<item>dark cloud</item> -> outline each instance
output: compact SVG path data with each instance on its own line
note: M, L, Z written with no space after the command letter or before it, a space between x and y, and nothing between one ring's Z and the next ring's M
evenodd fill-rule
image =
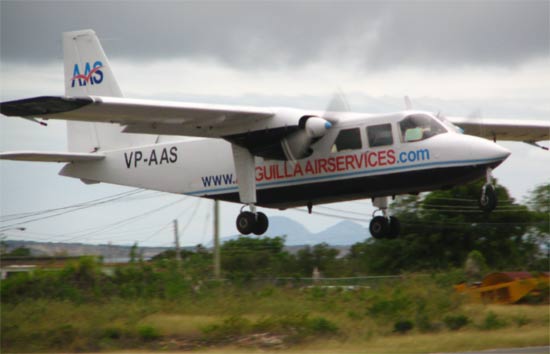
M317 60L345 61L345 56L352 56L368 67L389 68L398 65L424 66L469 65L494 65L511 66L536 57L549 57L550 28L549 21L550 1L498 1L341 2L127 2L46 2L0 1L1 59L7 61L24 61L39 62L61 57L60 32L92 27L102 39L109 56L148 60L184 56L196 59L213 59L238 67L273 67L289 65L300 65Z

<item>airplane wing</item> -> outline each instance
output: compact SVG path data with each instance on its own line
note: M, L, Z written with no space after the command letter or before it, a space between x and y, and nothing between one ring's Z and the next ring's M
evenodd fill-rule
M82 97L52 96L43 96L13 101L3 102L0 106L0 111L3 115L10 116L27 117L109 123L117 123L125 127L123 132L134 133L220 137L225 135L248 132L255 123L266 120L274 116L274 112L268 108L189 103L109 97L88 96Z
M26 151L15 151L17 152L0 153L0 160L34 161L39 162L61 162L65 163L72 162L79 162L99 160L104 159L105 155L98 153L84 153L62 152Z
M465 134L477 136L491 139L513 141L534 142L544 140L550 140L550 120L543 121L541 120L515 120L497 119L477 118L455 117L444 117L450 122L464 130Z

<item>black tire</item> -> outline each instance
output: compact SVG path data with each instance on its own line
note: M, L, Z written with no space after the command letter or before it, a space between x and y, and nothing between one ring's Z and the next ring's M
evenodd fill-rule
M261 235L265 233L268 229L269 223L267 216L263 213L262 212L258 212L256 216L256 224L253 233L257 235Z
M373 238L377 239L381 239L386 237L388 235L389 231L389 225L388 221L385 217L381 216L375 216L371 221L369 226L369 230Z
M248 235L248 234L252 233L255 228L256 224L256 218L253 212L243 212L238 215L238 216L236 220L236 225L239 232L244 235Z
M479 204L480 209L487 213L492 211L496 208L497 204L497 195L493 186L491 185L486 185L485 187L484 185L485 192L483 197L483 193L482 191L482 196L480 197Z
M400 223L397 217L391 216L389 218L389 229L388 238L393 239L397 238L399 236L401 227Z

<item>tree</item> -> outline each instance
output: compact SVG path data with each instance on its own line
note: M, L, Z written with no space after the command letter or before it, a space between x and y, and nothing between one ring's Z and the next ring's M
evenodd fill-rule
M539 252L531 257L531 265L535 270L546 271L550 268L550 183L537 186L530 193L527 199L527 204L530 210L533 212L536 223L533 228L530 236L533 243L537 244Z
M531 191L527 201L527 203L532 210L541 213L546 214L547 219L550 213L550 183L546 183L548 184L543 184L538 186L532 191Z
M297 268L302 276L311 277L315 267L325 276L338 276L337 258L339 250L332 248L326 243L322 243L312 246L314 247L307 246L304 248L297 251L296 258Z
M135 242L130 249L129 254L129 258L130 258L129 262L131 263L135 263L138 259L138 246L137 242Z
M221 248L221 257L222 269L231 277L249 279L253 277L265 277L276 276L284 273L289 264L290 255L284 249L284 238L280 237L269 238L267 237L240 237L236 239L224 242Z
M484 181L479 181L447 190L433 192L420 196L406 196L398 199L390 206L394 213L400 220L402 225L402 235L396 240L369 240L353 246L348 258L355 272L397 273L406 270L435 269L445 269L462 266L471 251L478 250L485 258L489 267L501 269L524 268L529 262L529 258L537 252L537 245L530 236L534 222L534 214L525 205L517 204L502 185L495 188L500 202L496 210L491 213L483 213L478 209L477 202Z
M3 255L7 253L8 246L6 241L6 237L4 236L3 235L0 239L0 255Z
M31 255L31 251L29 248L22 246L14 249L10 252L8 254L9 256L26 257L30 257Z

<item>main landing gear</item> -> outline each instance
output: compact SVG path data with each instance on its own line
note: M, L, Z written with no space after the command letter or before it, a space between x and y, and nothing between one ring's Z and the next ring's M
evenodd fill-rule
M481 198L480 196L479 205L480 209L488 213L492 211L496 208L498 200L496 192L492 182L492 175L491 177L492 169L487 167L486 176L486 182L482 189Z
M267 216L263 213L256 211L256 192L255 169L255 158L248 149L233 144L232 147L233 156L238 183L239 193L239 199L244 205L236 220L236 224L238 231L242 234L247 235L253 233L257 235L262 235L267 231L269 223ZM251 211L242 211L247 205Z
M254 211L241 211L236 220L236 225L239 232L244 235L247 235L252 233L256 235L262 235L267 231L269 224L268 218L264 213L260 212L255 212L255 206L252 205L250 208Z
M373 213L373 217L371 221L369 226L369 230L373 238L378 239L392 239L398 237L400 232L400 222L396 217L387 215L388 197L380 197L378 198L373 198L373 206L380 208ZM374 214L379 211L382 211L382 215L374 216Z

